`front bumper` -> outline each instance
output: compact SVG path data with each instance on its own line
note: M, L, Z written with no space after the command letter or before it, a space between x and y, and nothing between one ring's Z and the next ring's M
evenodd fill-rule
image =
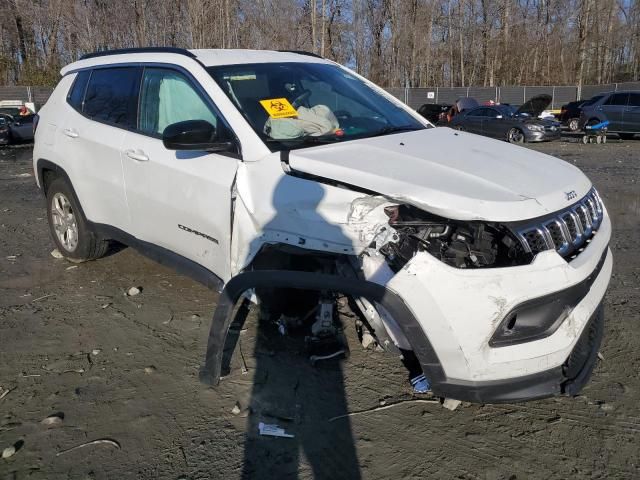
M611 231L609 216L605 215L599 230L585 249L576 259L568 263L554 251L541 252L530 265L509 268L462 270L449 267L426 253L416 255L387 285L392 291L399 292L430 341L444 372L444 378L434 382L434 393L464 400L490 402L522 400L573 392L576 388L569 388L567 382L571 380L563 375L563 366L580 344L581 337L598 311L610 279L612 267L612 257L608 247ZM552 296L574 288L588 280L588 288L557 328L547 336L529 342L497 347L490 347L490 340L505 316L522 304L547 296ZM412 338L408 338L416 351L420 350Z
M527 142L540 142L557 140L561 138L561 130L559 127L553 131L547 131L541 132L535 131L525 130L525 137Z
M588 381L595 366L604 328L604 316L602 304L595 311L570 354L562 365L540 372L515 378L491 381L480 382L449 380L439 384L434 388L434 394L466 401L481 403L505 403L538 399L561 395L567 395L572 396L578 394Z

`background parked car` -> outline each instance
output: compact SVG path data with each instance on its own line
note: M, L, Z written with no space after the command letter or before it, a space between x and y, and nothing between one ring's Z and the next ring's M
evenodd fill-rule
M640 91L621 91L617 92L611 92L604 94L596 101L588 105L583 104L580 119L580 129L588 125L593 125L605 121L609 121L608 130L609 133L616 133L623 139L631 139L636 134L640 133Z
M572 132L576 131L580 129L580 118L582 107L590 105L602 98L602 95L597 95L589 99L586 99L570 102L564 105L562 105L560 113L558 116L558 120Z
M33 141L34 136L33 127L33 123L35 115L31 114L20 116L16 116L5 113L0 113L0 118L4 119L8 128L7 138L8 138L7 143L12 143L29 142Z
M447 111L453 106L449 104L424 104L418 108L417 112L432 123L435 124L445 116Z
M0 145L5 145L9 144L10 140L9 127L9 123L6 118L0 116Z
M561 135L560 125L557 121L537 118L550 101L550 96L547 103L536 96L519 108L509 105L482 106L468 111L455 117L449 125L453 128L495 138L506 140L512 143L535 142L559 139Z

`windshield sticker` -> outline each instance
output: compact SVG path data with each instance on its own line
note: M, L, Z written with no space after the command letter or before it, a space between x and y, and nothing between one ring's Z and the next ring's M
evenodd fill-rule
M286 98L279 98L273 99L260 100L260 103L270 116L272 118L281 118L294 117L298 115L297 111L290 103Z

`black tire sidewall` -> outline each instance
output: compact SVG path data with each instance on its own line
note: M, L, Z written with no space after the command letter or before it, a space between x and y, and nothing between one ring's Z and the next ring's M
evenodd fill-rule
M46 191L47 213L47 218L51 235L56 246L60 253L65 257L74 261L83 261L89 258L93 240L93 233L89 228L74 192L64 178L60 177L53 179ZM53 226L52 217L52 209L51 202L54 195L59 192L66 196L72 206L78 228L78 244L75 250L72 252L67 251L58 239Z

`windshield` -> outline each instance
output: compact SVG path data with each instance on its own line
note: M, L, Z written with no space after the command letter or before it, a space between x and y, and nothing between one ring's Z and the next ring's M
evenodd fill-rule
M369 87L364 82L338 66L319 63L267 63L210 67L206 69L272 151L300 148L316 144L331 143L427 128L409 113Z

